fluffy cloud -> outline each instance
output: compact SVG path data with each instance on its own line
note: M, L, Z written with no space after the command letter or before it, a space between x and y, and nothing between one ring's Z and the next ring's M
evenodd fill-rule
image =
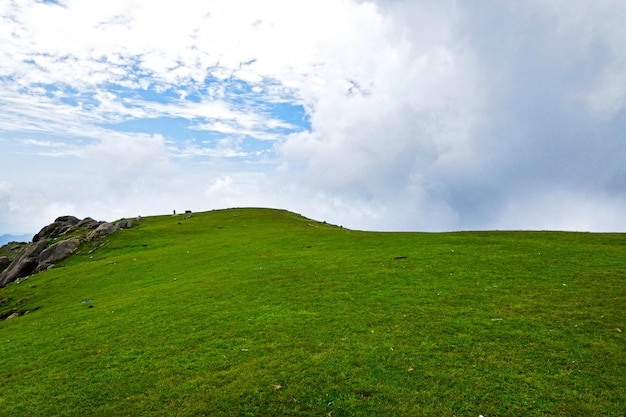
M371 227L410 228L438 230L453 228L552 228L574 230L625 230L619 211L624 208L624 194L614 195L616 178L623 178L622 161L626 160L626 148L618 145L622 136L624 83L620 83L626 54L617 46L624 42L624 30L618 19L603 17L620 15L605 4L551 2L546 9L543 3L499 4L486 9L455 2L378 1L383 21L393 22L382 31L388 41L373 55L386 58L375 64L366 94L326 94L312 111L312 130L291 136L281 148L296 182L330 194L329 201L364 204L377 215L370 216ZM564 196L558 203L549 201L554 195ZM516 207L527 214L520 217Z
M370 217L369 228L433 228L450 227L457 217L444 199L447 191L442 177L447 165L463 164L474 153L469 145L470 134L481 118L482 98L478 87L471 55L458 46L453 30L453 22L445 13L446 7L435 6L418 9L409 3L394 5L378 20L376 49L371 47L367 52L374 60L369 63L367 76L351 79L349 84L326 92L317 99L311 117L312 131L291 135L279 148L292 169L290 173L295 183L304 184L314 190L325 190L333 206L353 206L352 210L337 210L350 213L343 220L349 224L357 207L362 207L360 217ZM414 26L414 20L428 24ZM411 21L404 20L410 11Z

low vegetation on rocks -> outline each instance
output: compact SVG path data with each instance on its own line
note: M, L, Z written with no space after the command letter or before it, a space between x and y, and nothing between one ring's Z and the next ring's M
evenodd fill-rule
M624 415L626 372L625 314L626 296L626 234L534 232L381 233L349 230L276 209L232 209L201 213L146 217L125 230L98 237L100 243L82 242L71 255L27 279L0 287L0 341L2 348L0 414L16 416L181 416L222 415L245 416L355 416L359 415L520 416ZM91 234L104 225L83 234L53 226L32 244L48 239L50 244Z

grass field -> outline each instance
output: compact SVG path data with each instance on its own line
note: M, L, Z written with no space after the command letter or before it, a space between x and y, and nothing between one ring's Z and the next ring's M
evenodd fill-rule
M353 231L314 221L286 211L261 209L230 209L183 216L149 217L108 237L104 245L90 255L88 246L52 269L0 290L3 309L19 308L32 313L0 323L0 416L281 416L425 415L440 416L625 416L626 406L626 234L535 232L384 233Z

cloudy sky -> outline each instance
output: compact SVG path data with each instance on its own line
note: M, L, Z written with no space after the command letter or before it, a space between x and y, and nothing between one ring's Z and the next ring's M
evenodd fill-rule
M202 211L219 208L253 206L283 208L353 229L427 231L482 229L545 229L626 232L626 2L615 0L458 1L436 0L183 0L154 2L146 0L1 0L0 5L0 233L33 233L63 214L106 220L187 210Z

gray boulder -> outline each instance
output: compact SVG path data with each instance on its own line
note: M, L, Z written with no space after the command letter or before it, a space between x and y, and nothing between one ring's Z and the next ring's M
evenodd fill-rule
M0 272L1 272L7 268L11 263L11 261L9 257L5 256L0 256Z
M38 264L34 272L39 272L48 269L56 263L64 259L74 253L81 243L78 237L63 240L52 245L42 251L38 258Z
M106 222L99 225L95 230L86 235L86 240L91 241L107 236L115 232L117 228L114 224Z
M126 219L119 221L117 224L117 228L120 229L128 229L132 227L133 223L133 221L128 219Z
M92 218L88 217L87 217L76 224L76 229L96 229L99 225L103 223L104 222L97 221Z
M31 274L36 270L39 263L38 259L41 253L46 247L49 241L47 238L33 243L20 253L16 259L5 269L0 274L0 287L3 287L19 278L27 276Z
M62 216L57 218L54 222L46 226L39 231L33 238L33 243L43 239L53 239L61 236L72 231L76 230L76 225L79 224L80 220L73 216Z
M33 242L37 242L43 240L58 237L66 230L68 226L62 223L58 222L55 222L43 227L38 233L33 236Z
M64 216L61 216L56 219L55 218L55 222L59 222L67 224L74 225L78 224L80 221L79 219L74 216L68 215Z

